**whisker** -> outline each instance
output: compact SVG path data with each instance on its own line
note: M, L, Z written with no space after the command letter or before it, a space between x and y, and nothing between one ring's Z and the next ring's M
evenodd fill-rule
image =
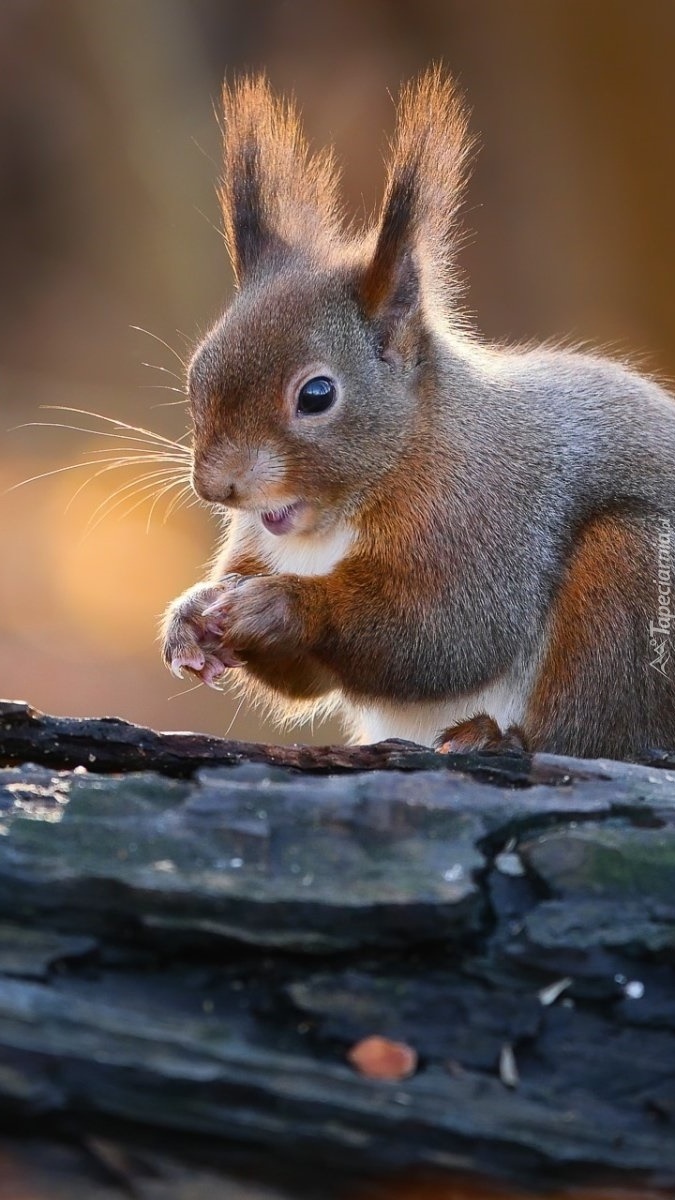
M117 456L106 464L105 470L140 464L145 462L174 463L173 469L177 472L181 466L185 466L189 458L182 455L170 456L158 450L157 453L145 453L141 451L135 452L135 456L126 459L121 456ZM40 473L20 481L6 489L2 494L7 494L28 484L69 471L91 467L99 467L102 459L97 458L64 465ZM111 451L102 451L93 450L89 452L98 455ZM95 473L90 479L97 477Z
M98 459L92 461L69 464L43 472L13 485L8 488L4 494L11 492L30 483L49 477L73 470L82 469L89 466L100 466L100 460Z
M90 451L83 451L99 456L113 456L114 460L130 464L137 461L142 461L146 458L150 461L181 463L185 465L188 460L184 454L170 453L159 448L155 451L152 447L147 449L121 445L119 455L114 447L95 448Z
M244 694L241 699L240 702L224 735L225 738L229 737L231 731L238 717L242 707L246 699L246 695Z
M85 479L81 485L75 491L68 502L65 511L68 512L70 508L82 491L95 479L107 472L116 469L120 469L131 464L122 460L114 460L101 467ZM133 460L133 466L164 461L160 458L147 457ZM162 473L170 470L176 473L177 478L180 473L180 468L183 464L181 462L180 466L166 467ZM147 474L136 478L130 483L141 481L148 477ZM99 465L97 464L77 464L80 465Z
M182 395L187 398L186 393L184 388L182 388L164 384L141 384L137 385L144 390L168 390Z
M142 333L148 336L166 348L179 362L184 370L187 370L187 365L175 349L159 336L144 328L136 325L131 325L130 328L134 330Z
M162 499L175 485L172 481L162 487L158 493L152 500L147 519L145 528L146 534L150 534L152 521L157 506ZM150 498L146 496L124 511L123 515L123 519L125 519L146 501Z
M192 484L186 481L184 485L176 495L172 499L165 514L164 523L175 509L180 506L181 502L186 499L188 495L192 490Z
M141 365L149 369L154 369L164 373L166 373L173 377L179 384L184 382L183 381L182 377L170 369L162 365L153 364L143 361Z
M182 496L175 508L170 511L177 512L184 510L188 510L196 506L204 506L205 502L198 496L193 493L192 484L186 490L187 494Z
M193 493L190 476L185 470L191 465L192 453L190 446L183 443L191 437L192 429L187 429L176 441L149 429L93 411L69 406L48 404L40 407L48 410L72 414L91 419L113 427L109 430L57 421L35 421L23 423L15 428L39 427L64 429L114 441L114 446L84 450L82 460L40 472L11 486L5 491L10 492L27 484L79 469L96 468L76 489L66 507L66 512L84 489L107 472L145 466L156 468L137 475L117 488L97 505L87 523L84 536L94 531L103 520L132 499L134 503L125 510L124 516L128 516L147 500L151 501L147 524L148 530L158 503L174 488L181 489L169 502L165 519L184 504L188 504ZM184 389L167 385L147 385L180 393L183 399L171 403L185 403ZM169 345L146 330L134 326L168 347L184 368L183 360ZM148 363L148 367L165 372L181 382L180 377L168 368Z
M171 501L168 506L163 519L163 523L166 524L169 518L174 511L178 511L182 506L182 501L188 497L192 491L192 487L191 484L186 484Z
M118 429L131 431L131 433L142 434L156 442L176 447L177 443L169 438L143 427L130 424L119 419L112 418L99 413L72 407L59 405L42 405L43 409L67 412L91 417L113 425ZM96 433L98 431L84 430L84 432ZM112 436L109 434L104 434L102 430L100 436Z
M204 685L200 678L196 683L189 687L172 694L166 699L171 700L184 696L196 690Z
M196 211L200 217L202 217L217 235L221 241L225 241L225 236L223 230L216 225L203 211L196 206L194 206Z
M134 480L114 491L111 495L104 498L91 515L85 529L85 535L93 533L100 523L133 496L140 495L140 500L124 513L124 517L128 516L142 503L149 499L166 478L165 474L159 472L155 475L143 477L147 481L140 480ZM171 479L169 486L176 486L182 481L178 479ZM131 496L126 493L131 492Z
M152 518L156 507L161 498L176 485L180 481L172 480L163 487L160 490L153 500L150 508L146 525L146 532L150 532Z
M157 487L168 478L167 471L148 472L121 485L108 495L104 497L91 515L89 521L93 520L101 510L112 504L116 497L122 496L124 501L129 498L126 493L136 494L136 492L149 486ZM175 483L183 481L176 478ZM110 507L109 511L114 510Z
M221 167L220 163L199 143L193 134L190 139L198 150L214 167L216 171L220 171Z
M151 443L138 445L134 444L127 444L122 440L113 446L93 447L85 449L81 452L99 455L127 456L130 461L136 457L147 456L169 461L178 461L185 462L187 458L183 448L179 450L155 445Z
M154 448L160 453L165 443L173 450L178 452L182 455L188 455L190 451L178 441L174 442L167 439L160 441L151 440L145 437L134 437L126 433L109 433L105 431L58 422L41 422L33 421L12 428L21 429L32 427L65 429L69 431L86 433L93 436L114 440L124 448L123 441L137 443L148 449ZM136 427L128 426L131 430ZM91 453L99 453L92 450Z

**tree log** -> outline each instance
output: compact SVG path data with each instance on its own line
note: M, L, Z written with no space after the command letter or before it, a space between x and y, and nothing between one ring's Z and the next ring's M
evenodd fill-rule
M159 734L114 720L80 721L46 717L21 704L0 704L0 1106L25 1131L50 1127L90 1138L143 1131L167 1140L194 1139L212 1156L225 1145L247 1144L296 1164L329 1163L335 1177L414 1168L485 1173L530 1186L605 1178L671 1188L675 1180L675 772L650 766L517 754L444 757L402 742L355 748L263 747L183 734ZM396 1080L368 1078L350 1064L350 1049L374 1035L409 1046L418 1058L415 1074Z

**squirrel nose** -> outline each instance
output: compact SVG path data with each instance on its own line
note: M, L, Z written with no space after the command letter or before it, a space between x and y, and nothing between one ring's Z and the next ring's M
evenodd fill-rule
M195 468L192 481L195 492L207 502L228 504L234 500L236 493L235 483L227 479L218 479Z
M236 489L235 484L226 483L219 485L212 485L208 490L208 496L204 491L203 496L212 503L227 504L234 502L236 495Z

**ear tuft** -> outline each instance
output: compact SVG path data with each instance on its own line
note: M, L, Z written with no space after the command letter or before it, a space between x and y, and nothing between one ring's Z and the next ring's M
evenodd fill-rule
M332 151L311 156L301 130L295 104L274 99L265 76L242 78L231 88L226 85L223 90L223 127L224 173L219 194L222 208L225 236L237 283L255 274L279 266L290 253L325 258L342 231L337 201L338 178Z
M456 218L468 172L472 143L468 133L468 116L462 100L448 77L436 66L403 90L398 108L396 131L392 143L386 190L381 212L371 236L375 245L360 281L360 294L365 313L392 336L401 324L414 319L418 324L424 301L439 306L458 291L455 258L457 239Z

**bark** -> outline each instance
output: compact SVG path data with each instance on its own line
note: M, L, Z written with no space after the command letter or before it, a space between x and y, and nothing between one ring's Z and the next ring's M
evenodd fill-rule
M166 1154L198 1145L201 1164L249 1145L261 1188L266 1167L282 1158L296 1177L288 1196L312 1195L313 1173L330 1165L332 1196L366 1174L408 1169L480 1173L539 1187L577 1179L639 1180L638 1189L675 1182L675 778L668 768L534 755L442 757L401 742L353 749L251 746L182 734L159 734L115 721L75 721L45 717L20 704L0 705L0 1053L0 1109L26 1132L50 1131L109 1147L111 1139L148 1138ZM414 1076L396 1081L366 1079L349 1063L350 1048L372 1034L409 1045L419 1057Z

